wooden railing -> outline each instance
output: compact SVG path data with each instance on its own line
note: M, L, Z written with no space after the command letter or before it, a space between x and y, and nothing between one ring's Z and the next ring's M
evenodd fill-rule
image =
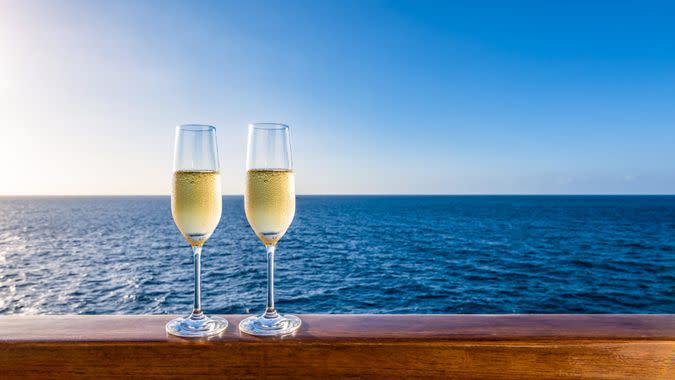
M304 324L296 335L280 338L256 338L239 333L237 327L242 315L227 315L231 326L220 336L206 340L190 340L167 336L163 327L172 316L0 316L0 379L42 377L56 378L163 377L183 378L197 376L243 378L274 377L304 378L371 377L419 377L487 379L610 378L675 379L675 315L301 315Z

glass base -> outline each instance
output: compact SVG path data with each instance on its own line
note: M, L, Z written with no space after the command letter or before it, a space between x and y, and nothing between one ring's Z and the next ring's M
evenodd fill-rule
M301 321L298 317L291 315L282 315L278 314L274 317L266 317L265 314L258 316L252 316L245 319L240 322L239 327L240 331L255 336L279 336L291 334L297 330L301 325Z
M225 330L228 326L228 322L226 319L218 317L208 317L202 314L199 318L192 315L172 320L166 324L166 330L169 334L181 337L206 337L216 335Z

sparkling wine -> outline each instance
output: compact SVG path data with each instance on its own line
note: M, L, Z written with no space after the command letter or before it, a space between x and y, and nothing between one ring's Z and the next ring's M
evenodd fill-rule
M262 242L266 245L274 245L285 233L292 221L295 213L295 191L294 174L292 170L276 169L254 169L248 171L245 198L245 212L250 225Z
M222 203L220 174L216 171L176 171L173 178L172 209L173 218L178 228L191 245L202 246L211 235L217 226L221 216Z

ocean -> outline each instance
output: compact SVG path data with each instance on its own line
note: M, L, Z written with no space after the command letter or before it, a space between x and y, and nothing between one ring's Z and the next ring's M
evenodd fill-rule
M295 221L277 248L277 307L281 312L296 313L675 313L675 196L298 196ZM149 197L0 197L0 314L138 314L189 313L192 300L192 253L172 221L169 196ZM226 196L223 201L222 219L215 233L205 245L203 257L203 304L207 313L258 313L264 308L266 279L265 251L246 222L241 196Z

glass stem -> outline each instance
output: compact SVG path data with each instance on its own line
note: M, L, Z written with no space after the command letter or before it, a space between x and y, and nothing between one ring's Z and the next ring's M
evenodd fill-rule
M275 245L266 246L267 258L268 275L267 300L267 305L266 310L263 316L265 318L277 318L278 316L275 308L274 297L274 273L275 267L274 263Z
M201 305L201 271L200 260L201 256L202 248L201 246L192 246L193 253L194 269L194 303L193 310L191 315L191 319L200 319L204 318Z

